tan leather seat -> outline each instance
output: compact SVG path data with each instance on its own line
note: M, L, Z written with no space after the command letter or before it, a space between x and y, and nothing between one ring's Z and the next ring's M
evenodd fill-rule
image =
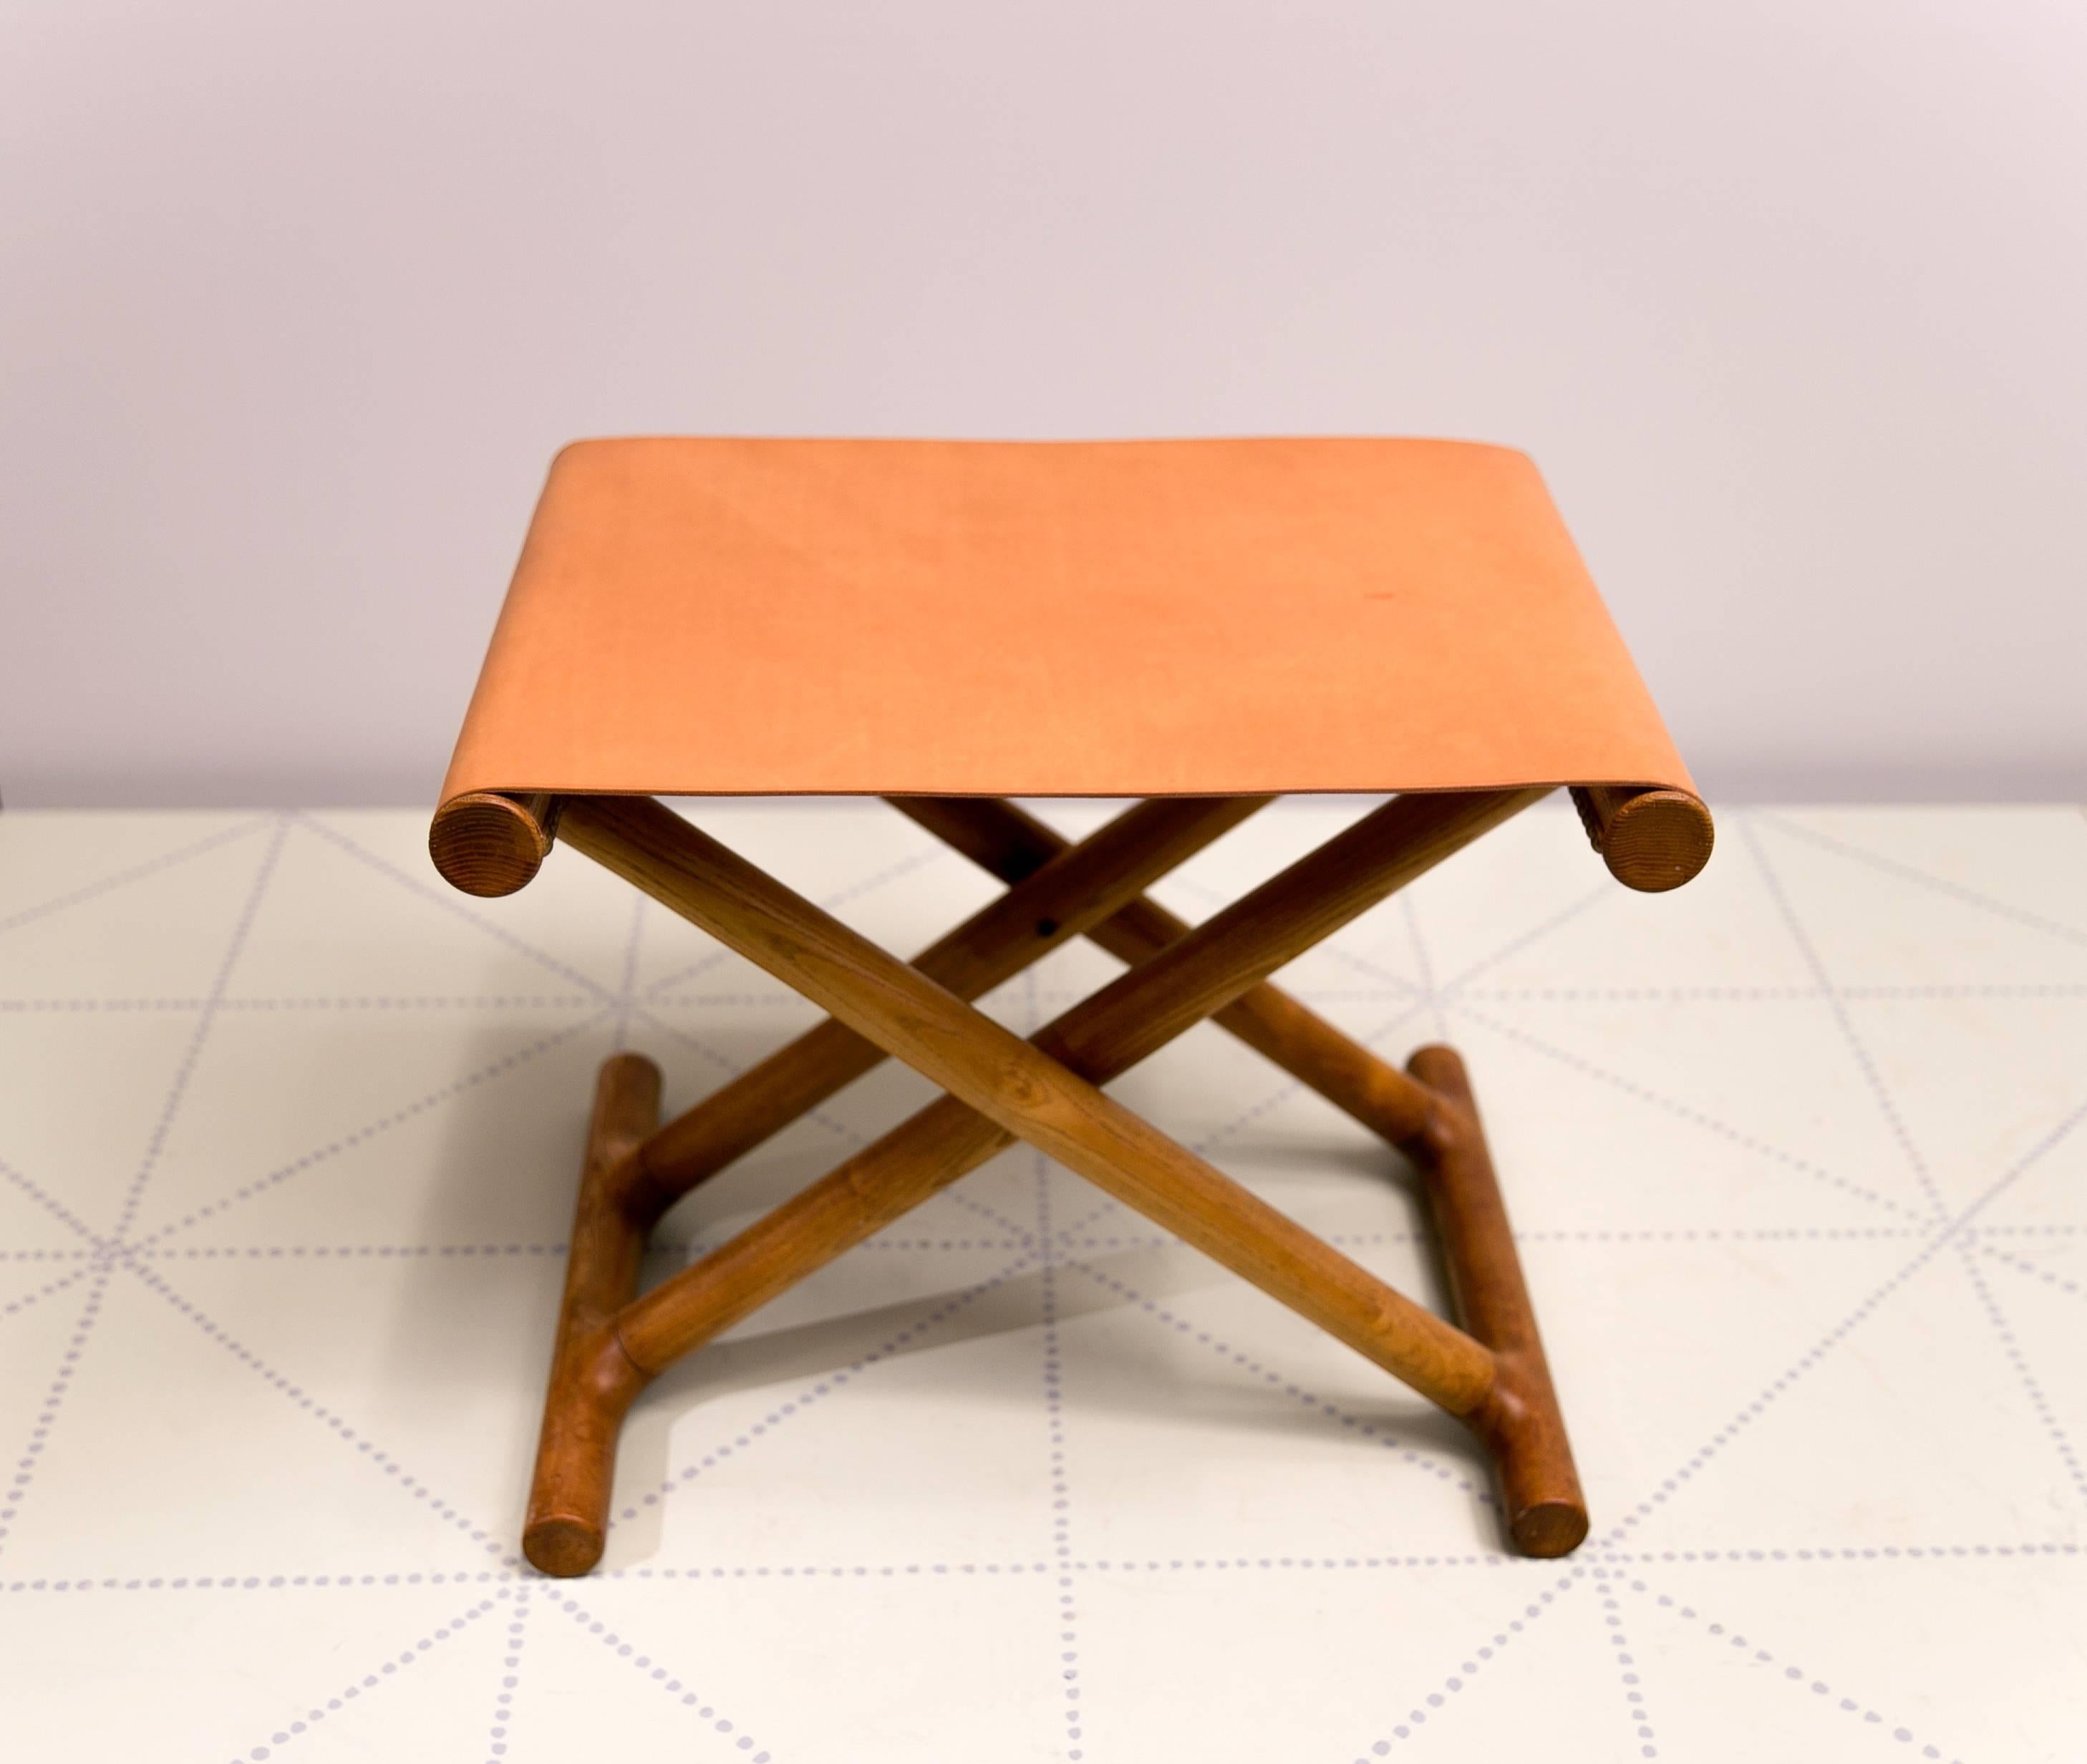
M558 455L538 508L442 790L445 802L470 792L1151 795L1498 788L1543 784L1693 787L1531 461L1505 448L1431 440L1324 439L1026 442L657 438L582 442Z

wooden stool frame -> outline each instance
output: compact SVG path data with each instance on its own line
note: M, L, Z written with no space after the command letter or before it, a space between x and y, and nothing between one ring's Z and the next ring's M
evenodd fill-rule
M827 1019L670 1122L659 1124L659 1072L640 1055L618 1053L601 1068L589 1131L523 1547L547 1574L585 1574L604 1551L618 1433L633 1399L666 1367L1019 1139L1028 1142L1323 1328L1466 1423L1492 1460L1512 1544L1530 1556L1563 1556L1585 1538L1588 1514L1470 1087L1453 1049L1424 1046L1399 1071L1267 983L1273 972L1547 792L1541 788L1398 796L1193 929L1142 897L1150 883L1267 803L1269 797L1168 797L1140 801L1082 842L1070 844L1007 801L983 797L888 797L896 808L1008 884L1007 892L907 963L856 933L648 797L466 795L446 805L430 835L437 868L468 893L505 895L531 878L557 839L586 854L830 1012ZM1460 1328L1413 1302L1117 1102L1099 1088L1206 1018L1240 1038L1405 1154L1421 1173ZM947 1093L720 1246L641 1295L638 1285L647 1237L673 1202L889 1055L912 1066ZM1687 792L1574 789L1590 839L1620 882L1650 891L1686 882L1709 856L1709 816ZM1130 965L1113 980L1024 1040L969 1004L1065 941L1082 934Z

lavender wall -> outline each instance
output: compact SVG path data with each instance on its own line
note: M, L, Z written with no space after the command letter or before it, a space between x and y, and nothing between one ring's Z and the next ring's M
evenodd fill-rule
M2087 11L2066 0L1403 4L655 3L364 0L348 6L13 0L0 64L0 788L11 803L425 801L437 778L544 463L568 436L647 430L1011 435L1389 431L1511 439L1537 454L1706 789L1718 797L2087 795Z

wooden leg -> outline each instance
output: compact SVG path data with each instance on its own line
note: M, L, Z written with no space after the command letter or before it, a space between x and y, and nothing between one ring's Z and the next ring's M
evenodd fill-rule
M1064 1034L1025 1042L807 903L676 816L643 798L576 798L567 807L562 828L567 841L791 985L1011 1134L1024 1138L1237 1272L1456 1414L1476 1408L1494 1382L1491 1354L1396 1292L1100 1091L1053 1052L1084 1064L1099 1052ZM1359 875L1370 878L1379 899L1539 797L1540 791L1397 798L1313 855L1332 875L1314 874L1308 858L1248 898L1307 947L1354 914ZM1236 995L1223 957L1229 946L1270 943L1235 911L1214 918L1199 948L1184 942L1145 965L1160 997L1122 1039L1125 1047L1154 1047ZM640 1365L681 1340L671 1308L635 1309L620 1333ZM1374 848L1377 861L1356 868L1351 856Z
M556 1576L586 1574L604 1550L617 1439L628 1406L666 1360L640 1365L629 1355L613 1323L636 1293L645 1241L674 1198L886 1057L882 1049L830 1018L664 1129L656 1129L660 1076L649 1061L621 1055L603 1066L578 1199L523 1546L531 1564ZM1159 800L1137 805L1080 844L1052 855L1031 878L924 952L919 967L969 997L986 990L1120 904L1265 805L1268 798ZM733 1318L803 1276L800 1271L775 1283L749 1287ZM763 1245L788 1228L792 1215L770 1215ZM735 1271L745 1258L744 1243L724 1266Z
M1061 840L1013 877L1011 890L914 959L913 967L967 1002L990 990L1058 945L1113 914L1155 880L1267 804L1267 797L1152 799L1135 805L1077 846ZM724 1086L651 1136L624 1170L625 1207L649 1228L675 1201L886 1058L882 1048L830 1018Z
M1303 860L1178 940L1166 957L1128 972L1039 1031L1037 1043L1094 1083L1114 1078L1190 1025L1197 1013L1248 989L1329 932L1374 905L1455 846L1440 833L1449 808L1440 801L1419 809L1387 809ZM971 1110L944 1101L930 1106L630 1306L617 1325L630 1354L644 1366L664 1368L1013 1143L1014 1136ZM1402 1102L1401 1138L1419 1133L1434 1108L1434 1098L1406 1074L1386 1068ZM1189 1010L1172 1002L1183 971L1199 976L1200 1002ZM1320 911L1308 916L1290 909L1301 898L1321 901Z
M1410 1155L1421 1170L1461 1322L1495 1354L1500 1373L1487 1401L1466 1418L1494 1463L1511 1538L1525 1553L1542 1557L1567 1554L1584 1539L1589 1522L1564 1424L1466 1074L1459 1056L1446 1046L1421 1049L1410 1063L1411 1078L1379 1060L1277 989L1263 982L1212 1019ZM894 805L989 871L1005 878L1065 846L1061 836L1010 803L991 799L894 798ZM1135 966L1180 940L1189 928L1155 903L1140 898L1088 933L1096 943Z
M1427 1119L1428 1097L1407 1075L1358 1044L1282 990L1263 981L1217 1013L1211 1019L1383 1138L1400 1145L1419 1130ZM1002 881L1015 882L1067 847L1063 837L1015 805L997 798L895 797L886 799L909 817ZM1139 897L1090 929L1086 935L1101 947L1134 967L1184 936L1190 927L1154 902Z
M1492 1352L1498 1375L1484 1402L1463 1417L1486 1446L1494 1463L1509 1533L1517 1548L1533 1557L1562 1557L1579 1545L1588 1529L1588 1514L1515 1245L1465 1067L1453 1049L1436 1044L1416 1051L1409 1068L1440 1100L1424 1134L1410 1148L1422 1169L1458 1317L1466 1330Z
M524 1555L546 1574L584 1574L599 1561L604 1546L617 1436L630 1403L649 1377L629 1360L613 1326L615 1315L637 1292L646 1231L616 1203L614 1173L653 1128L658 1116L661 1074L651 1061L620 1053L600 1068L567 1260L566 1276L523 1538Z
M1468 1084L1454 1053L1432 1048L1400 1074L1263 984L1274 969L1542 793L1398 798L1192 932L1137 897L1143 882L1092 859L1079 920L1048 927L1145 947L1137 966L1025 1042L975 1011L932 974L890 957L648 799L572 799L561 836L831 1011L826 1059L843 1047L837 1025L914 1065L950 1094L701 1261L641 1298L632 1297L649 1205L626 1206L658 1092L613 1061L603 1072L525 1547L532 1562L554 1574L585 1572L601 1553L616 1432L632 1397L655 1372L1022 1137L1248 1279L1466 1421L1495 1461L1513 1543L1530 1555L1564 1554L1586 1535L1586 1510ZM1198 1020L1230 1011L1321 1088L1347 1087L1357 1115L1403 1145L1423 1169L1464 1332L1415 1305L1096 1088ZM1006 916L973 935L955 976L1024 957ZM1044 869L1086 850L1036 852Z

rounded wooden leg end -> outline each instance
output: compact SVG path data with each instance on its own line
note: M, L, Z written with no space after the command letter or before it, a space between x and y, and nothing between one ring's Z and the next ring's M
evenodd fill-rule
M1525 1556L1539 1558L1555 1558L1569 1554L1585 1540L1590 1526L1586 1506L1577 1501L1560 1499L1535 1502L1513 1513L1509 1521L1509 1535L1517 1549Z
M433 865L446 881L463 892L484 898L499 898L519 891L534 878L551 848L556 822L556 800L547 797L519 799L492 792L472 792L455 798L442 805L431 825L429 848Z
M1466 1068L1457 1050L1446 1044L1430 1043L1415 1049L1407 1060L1406 1071L1428 1092L1433 1093L1434 1106L1428 1110L1417 1138L1437 1157L1448 1148L1444 1141L1453 1121L1446 1117L1441 1101L1445 1097L1462 1112L1454 1118L1457 1122L1472 1112L1471 1091Z
M638 1249L676 1195L663 1191L647 1166L642 1147L658 1125L663 1075L656 1064L643 1054L625 1050L612 1056L599 1069L590 1140L590 1161L600 1161L598 1200L612 1217L600 1222L605 1228L628 1228ZM630 1296L619 1283L613 1295L604 1295L601 1308L612 1309Z
M1705 803L1689 792L1664 788L1639 790L1614 787L1576 788L1573 793L1591 840L1612 874L1627 886L1642 892L1667 891L1691 881L1709 862L1714 844L1714 823Z
M562 1578L586 1574L601 1560L608 1527L618 1433L629 1407L649 1377L632 1365L610 1326L599 1324L562 1335L552 1370L531 1489L524 1518L523 1553L530 1562L544 1574Z
M1510 1358L1502 1363L1502 1385L1474 1420L1492 1459L1509 1538L1517 1552L1534 1558L1568 1556L1586 1540L1590 1525L1588 1511L1549 1380L1527 1361Z
M600 1562L605 1548L605 1532L602 1527L575 1516L548 1516L532 1520L523 1531L523 1553L531 1565L544 1574L556 1578L574 1578L586 1575Z
M627 1050L612 1054L598 1070L595 1114L608 1151L624 1140L642 1140L651 1132L657 1121L663 1075L656 1063L646 1055Z

